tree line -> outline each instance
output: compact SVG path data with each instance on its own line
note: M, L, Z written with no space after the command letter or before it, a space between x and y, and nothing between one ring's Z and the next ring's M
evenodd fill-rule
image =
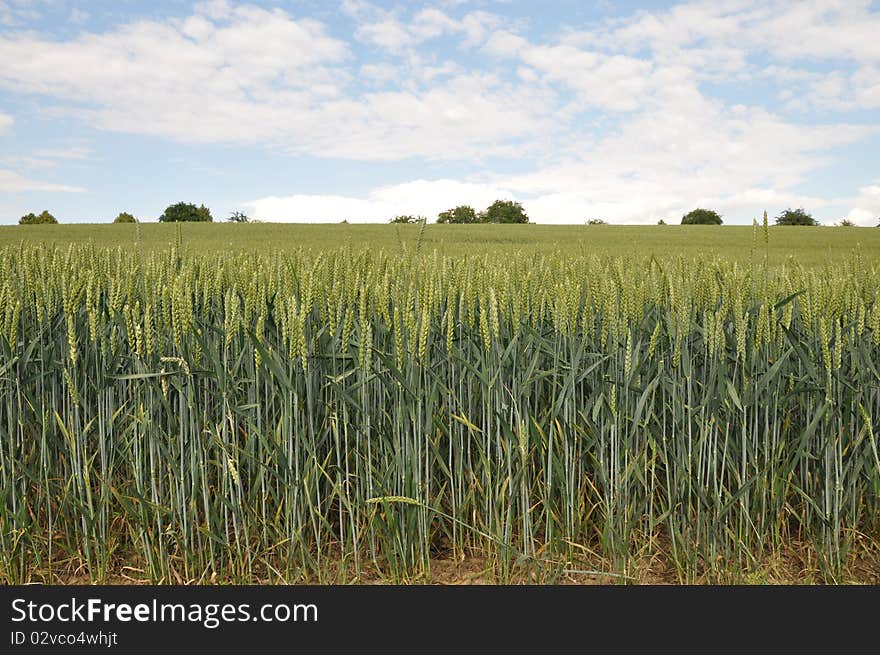
M168 206L159 218L159 222L213 222L213 217L209 208L202 204L198 206L192 203L179 202ZM49 212L45 210L39 214L30 213L26 214L19 219L19 225L58 224L58 220ZM128 212L123 211L119 213L112 223L136 223L140 222L135 216ZM235 223L251 222L250 217L239 211L234 211L226 220Z
M775 225L800 226L819 226L820 222L802 208L795 209L787 208L775 218ZM697 208L682 216L681 225L719 225L723 223L722 216L716 211L703 208ZM850 221L844 219L839 223L843 226L854 225Z
M460 205L440 213L437 218L438 224L526 224L531 221L519 202L507 200L496 200L486 210L478 212L470 205ZM213 222L212 214L204 204L197 206L193 203L179 202L168 206L159 218L159 222ZM787 208L775 217L775 224L785 226L819 226L820 222L802 208ZM681 219L681 225L723 225L723 217L716 210L697 208L683 215ZM19 225L58 224L57 219L48 211L44 210L40 214L28 213L20 218ZM391 219L390 223L403 224L426 222L426 216L398 215ZM130 212L120 212L112 223L135 223L140 222ZM227 222L246 223L253 220L242 212L235 211L227 218ZM604 225L608 222L599 218L591 218L586 221L586 225ZM845 218L838 222L838 226L855 226L852 222ZM662 218L657 224L662 225L667 224Z
M483 224L488 223L511 224L528 224L530 219L519 202L504 200L496 200L486 210L478 212L470 205L460 205L440 213L437 218L437 223L444 224ZM419 223L427 220L425 216L398 215L391 219L390 223Z

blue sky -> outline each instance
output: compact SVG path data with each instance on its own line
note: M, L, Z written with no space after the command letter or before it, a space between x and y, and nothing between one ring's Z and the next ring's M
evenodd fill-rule
M217 221L238 210L261 220L329 222L385 221L399 213L428 215L465 202L481 210L497 197L522 201L534 223L581 223L594 216L615 223L677 222L683 213L698 206L715 208L730 225L801 205L828 225L846 217L860 225L876 225L880 211L880 4L860 0L661 2L446 0L388 3L359 0L289 0L285 2L78 0L0 0L0 223L15 223L23 213L48 209L63 222L109 222L120 210L154 221L168 204L182 200L209 205Z

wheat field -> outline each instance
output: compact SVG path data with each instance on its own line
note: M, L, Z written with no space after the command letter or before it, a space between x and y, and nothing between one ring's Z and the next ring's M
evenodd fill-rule
M120 573L150 582L261 581L430 581L436 561L479 559L492 581L554 581L583 572L616 581L634 580L646 558L663 558L674 581L741 581L759 573L769 557L794 550L813 563L814 581L847 581L859 553L876 552L880 530L880 266L857 253L818 266L770 261L768 236L755 231L746 262L710 256L645 256L526 251L444 254L422 241L385 251L356 246L224 252L176 244L165 250L20 242L0 248L0 579L9 582L118 579Z
M420 225L350 224L194 223L19 225L0 226L0 246L39 245L66 247L70 245L120 247L129 252L152 252L176 247L214 253L241 252L256 254L279 250L292 253L301 248L326 251L348 246L401 255L418 249L451 257L491 255L502 256L511 253L576 256L597 255L616 257L622 254L644 257L720 257L747 267L752 262L755 245L753 226L609 225L456 225L428 224L424 230ZM880 228L782 227L770 225L768 244L759 244L771 267L799 265L812 268L849 259L857 253L866 260L880 260Z

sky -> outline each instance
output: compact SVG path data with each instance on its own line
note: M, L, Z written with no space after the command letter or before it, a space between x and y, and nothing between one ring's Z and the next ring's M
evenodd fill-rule
M575 0L435 0L427 2L376 2L364 0L211 1L59 0L0 0L0 224L16 223L25 212L48 210L62 222L110 222L121 210L152 222L171 204L181 201L208 205L217 221L238 210L261 221L384 222L399 214L435 216L461 203L482 210L497 198L521 201L533 223L582 223L595 217L616 224L678 223L684 213L699 206L718 210L726 224L747 224L800 206L829 226L845 218L867 227L880 219L880 3L858 0L639 2Z

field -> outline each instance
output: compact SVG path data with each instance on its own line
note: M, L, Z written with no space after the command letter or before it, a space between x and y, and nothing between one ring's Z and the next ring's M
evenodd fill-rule
M279 249L290 252L299 249L332 250L343 246L366 247L392 254L414 250L420 242L422 253L436 251L448 256L494 254L510 252L579 255L591 254L617 256L622 254L650 256L720 256L742 263L748 263L754 246L753 228L734 226L555 226L533 225L428 225L422 234L419 226L362 225L206 224L180 224L180 246L211 252L262 252ZM847 228L771 227L767 261L774 267L792 261L811 267L848 258L857 250L866 261L880 260L880 229ZM166 249L178 242L177 225L155 223L139 225L0 226L0 246L27 243L55 244L61 246L93 243L97 246L132 248L139 242L144 251Z
M476 580L494 582L877 582L880 557L880 229L592 227L405 226L144 225L0 228L0 579L5 581L308 582Z

